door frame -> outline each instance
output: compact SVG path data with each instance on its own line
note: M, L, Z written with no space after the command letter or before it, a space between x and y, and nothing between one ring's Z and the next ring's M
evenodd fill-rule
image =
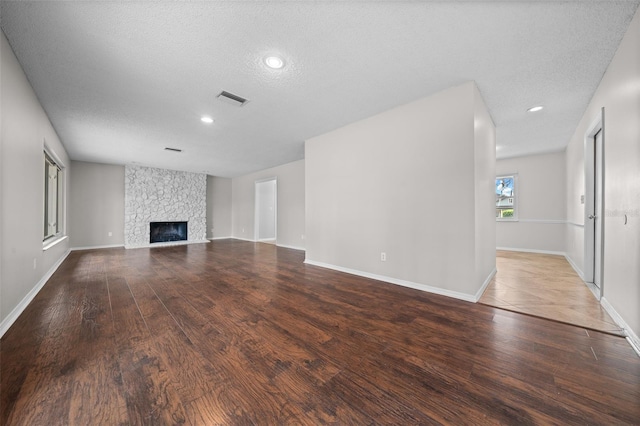
M273 240L277 241L278 229L277 230L278 216L278 197L277 192L278 188L277 181L277 177L272 177L256 180L254 183L254 241L269 241L272 239L259 239L260 232L259 225L260 219L260 213L258 189L259 185L264 183L274 181L274 196L275 200L274 207L274 238Z
M595 177L595 166L600 169L600 179L601 193L599 210L601 227L600 250L601 255L599 260L600 264L599 289L594 285L596 295L600 301L604 293L604 282L603 277L604 261L605 217L604 213L605 199L604 195L605 183L605 170L604 166L605 144L604 107L602 107L598 115L589 127L584 138L585 193L584 214L584 269L583 273L585 282L593 284L595 280L594 274L595 266L595 221L588 216L595 215L595 194L596 190ZM601 154L596 165L595 145L596 135L601 132Z

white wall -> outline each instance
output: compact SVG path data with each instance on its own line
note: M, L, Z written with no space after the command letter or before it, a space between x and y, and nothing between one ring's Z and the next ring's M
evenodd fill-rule
M495 126L478 88L474 84L474 151L475 213L475 240L476 282L484 284L488 276L494 273L496 265L496 257L495 200L494 192L496 159L495 154ZM492 226L486 226L488 222Z
M69 227L70 243L72 248L79 248L113 246L124 246L124 166L72 161L71 166L72 178L70 182L69 213Z
M496 165L496 175L502 175L517 173L516 192L517 199L518 221L497 221L496 228L496 241L497 247L511 249L561 253L565 253L566 209L566 161L564 152L551 153L497 160Z
M207 238L211 239L216 238L230 238L232 234L232 180L227 178L207 176Z
M277 234L276 243L281 246L304 249L305 245L304 236L305 232L305 161L301 160L232 179L232 195L233 237L243 239L254 240L255 202L255 181L273 177L277 177Z
M49 149L56 155L65 168L65 194L69 192L69 159L65 150L46 115L5 37L2 32L0 39L1 134L1 154L0 175L2 205L0 215L1 240L0 319L0 335L31 298L52 270L68 254L69 242L67 238L44 252L43 247L43 219L44 179L43 152L45 139ZM66 230L66 222L62 228Z
M584 205L581 204L580 196L585 194L584 187L584 145L576 142L569 142L565 153L566 159L565 173L566 177L566 210L567 220L565 248L567 257L572 263L577 272L582 276L584 252Z
M3 81L4 58L6 54L5 52L8 48L4 34L0 29L1 36L0 45L0 324L3 324L5 317L3 313L2 293L3 291L3 246L4 236L3 232L4 224L4 204L2 195L4 192L4 180L2 171L4 162L3 157L4 134L3 127L3 106L4 102L3 91ZM0 337L4 334L0 331ZM7 323L3 329L8 327Z
M473 301L484 281L495 267L495 227L493 192L495 152L494 128L474 83L467 83L308 140L305 145L307 262L379 277L396 282ZM381 262L381 252L387 253L387 261Z
M567 231L567 253L579 268L584 268L584 229L579 225L584 225L584 206L580 202L580 197L584 192L584 137L588 127L598 115L601 107L605 107L604 132L605 169L604 224L604 276L603 283L605 307L608 303L637 336L640 331L640 9L636 14L630 26L589 105L567 148L566 170L567 176L567 221L578 225L569 225ZM627 214L627 225L623 222Z

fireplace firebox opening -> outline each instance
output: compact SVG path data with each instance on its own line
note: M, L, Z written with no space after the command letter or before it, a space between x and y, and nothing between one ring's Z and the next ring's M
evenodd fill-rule
M188 240L187 227L188 222L184 221L179 222L150 222L150 243L184 241Z

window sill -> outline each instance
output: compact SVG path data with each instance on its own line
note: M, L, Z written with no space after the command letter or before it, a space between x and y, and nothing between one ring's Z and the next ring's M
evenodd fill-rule
M43 242L43 249L41 250L45 251L68 239L68 236L63 236L57 237L50 240L45 241L47 242Z

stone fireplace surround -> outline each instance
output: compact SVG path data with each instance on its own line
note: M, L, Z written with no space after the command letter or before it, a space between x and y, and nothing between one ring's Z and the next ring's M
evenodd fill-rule
M200 174L137 166L125 166L125 248L133 248L172 244L177 243L156 243L150 244L150 222L163 222L184 221L188 222L188 239L185 243L196 242L206 242L206 174Z

